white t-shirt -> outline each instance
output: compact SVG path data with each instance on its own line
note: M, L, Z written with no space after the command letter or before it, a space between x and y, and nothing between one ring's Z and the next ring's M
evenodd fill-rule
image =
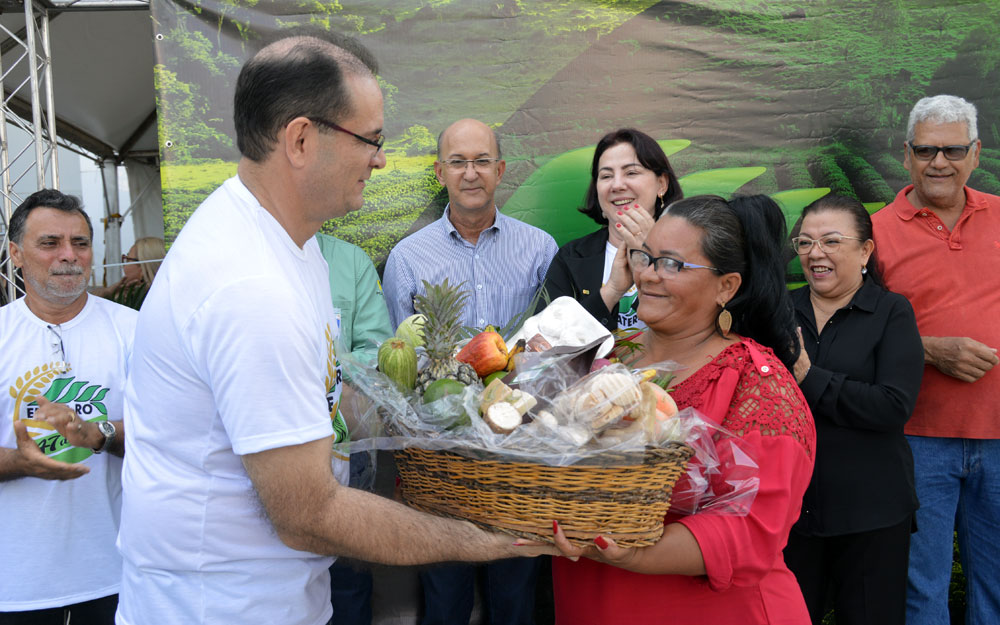
M126 390L126 460L123 473L124 497L119 547L125 560L118 623L167 625L257 623L272 625L320 625L330 618L329 558L285 547L268 520L239 456L347 434L337 410L342 376L333 348L339 330L331 300L327 266L313 238L301 250L236 176L225 182L195 211L170 250L144 302L136 330L136 346ZM334 472L339 482L348 483L348 463L334 460Z
M85 464L91 472L77 479L62 481L26 477L0 483L0 612L33 610L63 606L116 594L120 585L121 559L114 546L119 524L121 500L121 459L110 454L95 455L91 449L73 447L47 423L31 419L38 407L33 398L39 395L74 408L79 416L87 421L121 420L123 391L136 320L134 310L89 295L82 311L70 321L57 325L48 324L31 313L23 298L0 308L0 378L3 384L0 401L0 447L17 448L13 420L24 420L30 435L48 457L64 462Z
M645 323L639 320L637 316L638 301L637 296L637 288L634 283L620 300L616 311L619 329L628 329L632 328L641 329L646 327ZM605 261L602 282L602 286L607 283L618 249L608 241L606 248Z

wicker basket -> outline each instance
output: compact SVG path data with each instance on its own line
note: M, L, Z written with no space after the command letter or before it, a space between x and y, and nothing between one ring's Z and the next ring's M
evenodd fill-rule
M473 458L448 451L430 451L418 448L408 448L394 453L401 482L400 495L410 506L436 515L467 520L483 528L552 543L552 521L556 519L569 539L579 545L590 544L596 534L611 536L620 546L635 547L654 544L662 534L664 517L669 507L672 488L683 472L692 451L687 445L676 443L663 448L648 448L641 459L612 454L600 456L601 464L579 464L563 467L494 458Z

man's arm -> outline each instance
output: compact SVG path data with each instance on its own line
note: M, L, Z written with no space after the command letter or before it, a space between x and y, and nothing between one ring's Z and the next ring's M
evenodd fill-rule
M943 373L969 383L974 382L1000 362L996 349L968 337L936 337L922 336L925 363L932 365Z
M13 423L17 445L16 449L0 448L0 482L26 477L34 477L51 480L65 480L74 479L89 473L89 468L81 464L70 464L54 460L46 456L28 434L26 426L22 421L18 420Z
M331 446L328 438L307 443L268 450L242 456L243 463L280 539L293 549L395 565L411 565L442 561L482 561L508 557L558 553L551 547L514 546L515 538L485 532L466 522L440 518L419 512L387 499L338 484L331 473Z

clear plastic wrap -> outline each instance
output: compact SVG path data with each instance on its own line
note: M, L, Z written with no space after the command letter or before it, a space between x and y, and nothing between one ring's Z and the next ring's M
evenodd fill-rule
M757 466L740 439L707 421L691 408L670 416L646 406L641 387L649 377L662 377L680 368L669 361L635 372L618 363L587 373L602 340L582 347L557 347L545 352L523 353L515 370L485 393L482 384L470 385L463 392L426 404L411 394L405 395L385 376L347 354L341 361L356 391L344 393L345 412L356 416L350 421L353 441L338 447L340 454L379 449L396 450L414 447L430 450L449 450L471 458L497 458L550 465L642 463L646 447L682 442L695 449L687 470L674 489L672 511L683 513L746 514L757 492ZM518 393L532 398L531 404L513 431L500 431L480 413L484 406L487 418L497 388L502 402L515 402Z

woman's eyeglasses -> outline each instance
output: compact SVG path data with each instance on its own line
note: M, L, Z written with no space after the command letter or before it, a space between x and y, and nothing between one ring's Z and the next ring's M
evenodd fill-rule
M133 263L141 261L139 260L141 259L131 257L126 254L122 254L121 258L121 262L124 263Z
M799 255L807 255L813 248L813 246L818 244L821 251L828 254L832 254L838 252L844 240L851 240L862 241L862 239L855 237L839 235L832 235L815 240L808 237L802 236L795 237L791 239L791 248Z
M629 252L629 258L631 266L635 270L641 271L654 264L654 271L663 275L675 275L679 273L684 269L708 269L719 273L718 269L713 267L684 262L670 257L654 257L642 250L638 249L631 249Z

